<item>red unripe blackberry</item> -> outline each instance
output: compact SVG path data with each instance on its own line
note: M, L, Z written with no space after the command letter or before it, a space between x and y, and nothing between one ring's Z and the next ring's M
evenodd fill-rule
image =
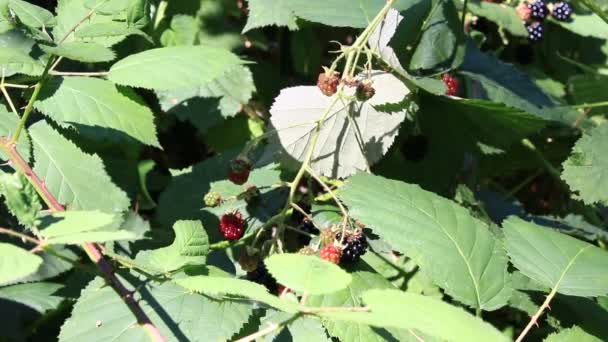
M447 88L446 95L454 96L457 95L459 88L459 81L449 73L446 73L442 75L442 79Z
M230 164L229 172L228 176L229 180L235 184L240 185L244 184L248 179L252 166L248 160L242 158L238 158L231 161Z
M529 5L525 2L521 2L516 8L516 12L518 16L523 20L521 21L527 22L531 19L532 15L532 10L527 6Z
M339 264L341 257L341 253L342 255L340 248L335 246L332 244L323 247L320 251L320 258L326 260L335 264Z
M359 260L361 256L365 254L367 250L368 246L367 240L365 235L361 232L354 233L347 233L346 237L343 242L342 254L341 257L341 262L354 262ZM341 232L336 235L336 240L341 241L342 236Z
M318 77L317 84L318 87L324 95L329 96L334 95L337 91L338 86L340 82L340 74L337 72L332 72L325 68L325 72L320 73Z
M245 228L245 221L239 211L235 211L233 212L227 213L221 216L219 225L219 229L221 233L226 239L231 240L235 240L240 239L243 235Z

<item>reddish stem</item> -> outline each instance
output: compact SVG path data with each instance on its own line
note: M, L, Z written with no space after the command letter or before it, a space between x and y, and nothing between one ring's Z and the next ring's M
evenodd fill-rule
M100 252L98 244L92 243L85 243L82 247L93 262L96 263L102 274L105 279L126 304L137 319L139 325L143 327L153 341L158 342L163 342L166 340L135 299L132 291L128 290L116 276L113 269ZM51 212L59 212L66 211L64 207L49 190L45 184L23 158L18 151L15 144L6 138L0 136L0 147L8 156L10 160L10 165L17 171L23 173L47 205Z

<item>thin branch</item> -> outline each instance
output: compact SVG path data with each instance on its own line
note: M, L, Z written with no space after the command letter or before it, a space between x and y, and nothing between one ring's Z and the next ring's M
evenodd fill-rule
M237 340L234 342L249 342L254 341L261 337L265 336L284 326L283 324L278 324L273 322L269 322L267 327L256 332L252 334Z
M36 245L40 245L41 241L37 239L22 233L16 232L13 230L5 228L0 228L0 234L3 234L12 236L31 243Z
M0 89L11 109L14 113L18 115L18 112L10 96L10 95L6 89L4 84L2 84L1 86L0 84Z
M592 109L591 107L587 108L579 115L575 121L572 126L575 128L578 128L581 122L585 119Z

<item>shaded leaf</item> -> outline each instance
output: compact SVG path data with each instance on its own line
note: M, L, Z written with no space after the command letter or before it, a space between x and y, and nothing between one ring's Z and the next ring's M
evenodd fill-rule
M27 180L23 174L19 173L10 174L0 171L0 194L4 199L4 203L11 213L18 219L20 223L26 227L34 227L38 214L42 209L42 205L38 194L34 188Z
M0 288L0 298L20 303L29 307L41 313L51 310L56 309L63 300L64 298L52 295L64 286L53 283L35 283L14 285Z

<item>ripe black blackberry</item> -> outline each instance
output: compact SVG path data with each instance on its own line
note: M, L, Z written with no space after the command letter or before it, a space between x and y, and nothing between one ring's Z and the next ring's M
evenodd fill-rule
M357 232L355 233L347 233L345 240L343 242L343 246L341 258L341 263L346 263L358 261L362 255L366 253L368 247L368 243L365 235L361 232ZM336 241L341 241L342 237L342 233L340 231L336 236Z
M533 22L529 24L526 24L526 28L528 32L528 39L532 42L537 42L543 39L544 29L540 22Z
M530 17L533 19L540 20L544 20L546 17L549 11L547 7L547 6L543 0L536 0L530 3L527 3L527 7L531 10Z
M278 284L276 280L268 271L264 263L261 260L258 264L256 269L250 272L247 272L246 277L247 280L260 284L264 286L273 294L277 289Z
M552 15L556 20L561 21L568 21L572 15L573 11L571 4L567 2L558 2L553 5L552 11Z

